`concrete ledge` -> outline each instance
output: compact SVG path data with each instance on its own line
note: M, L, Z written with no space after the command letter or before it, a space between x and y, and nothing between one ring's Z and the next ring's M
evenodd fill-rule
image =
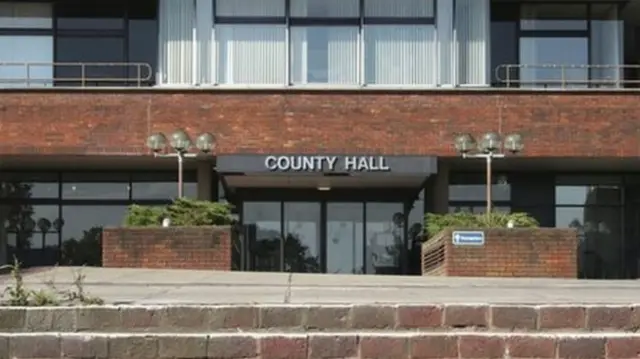
M640 328L640 303L627 305L589 305L585 306L545 305L485 305L481 304L453 305L420 304L416 305L268 305L242 306L107 306L34 308L30 307L10 307L0 308L0 332L85 332L89 331L108 332L200 332L273 329L308 331L357 330L416 330L429 331L459 329L463 328L476 331L500 331L523 332L548 331L619 331L634 332Z
M405 332L395 333L371 332L331 332L306 334L288 333L178 334L122 334L72 333L0 334L0 357L18 359L58 359L62 358L141 359L229 359L252 358L263 359L276 358L299 359L358 358L434 358L588 358L621 359L635 358L640 350L640 334L582 333L533 334L446 332L425 333Z

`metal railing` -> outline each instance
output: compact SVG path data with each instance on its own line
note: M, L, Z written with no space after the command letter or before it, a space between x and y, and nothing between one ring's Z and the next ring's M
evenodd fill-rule
M595 65L573 64L504 64L496 67L494 77L499 84L508 87L557 88L620 88L626 85L640 85L640 65ZM635 74L628 74L633 71L639 71Z
M107 62L103 63L59 62L48 63L42 62L0 62L0 88L40 87L68 86L72 87L103 86L132 86L141 87L150 85L153 78L153 69L148 63L115 63ZM6 75L14 73L17 75L8 77Z

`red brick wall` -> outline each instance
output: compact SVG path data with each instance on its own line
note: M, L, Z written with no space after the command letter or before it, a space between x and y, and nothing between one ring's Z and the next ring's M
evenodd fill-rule
M218 227L180 227L162 228L158 227L132 228L107 228L103 230L102 248L103 262L104 267L166 268L177 269L200 269L231 270L231 228L226 226Z
M640 119L639 93L604 92L586 92L468 91L432 91L408 92L354 91L350 92L252 91L171 92L158 90L132 91L39 92L33 91L3 91L0 95L0 121L3 131L0 154L15 153L93 154L118 153L135 154L148 153L143 144L150 132L161 131L168 132L183 126L194 136L201 131L214 131L219 139L218 153L317 152L319 148L328 153L363 153L453 155L452 138L457 132L483 133L490 129L503 132L519 131L527 138L525 156L600 156L633 157L640 155Z
M446 230L435 236L423 245L423 275L437 275L483 277L536 277L577 278L577 234L575 230L565 229L539 228L537 229L491 229L485 230L485 246L457 246L452 244L452 230ZM437 264L425 269L427 263Z

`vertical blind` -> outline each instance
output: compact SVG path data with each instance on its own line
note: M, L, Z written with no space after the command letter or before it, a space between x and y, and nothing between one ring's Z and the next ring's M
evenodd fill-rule
M455 19L456 36L458 41L457 58L458 56L458 80L460 84L471 85L488 85L491 77L488 57L490 46L489 42L490 38L490 0L456 0Z
M449 84L486 85L488 80L489 0L366 0L363 15L366 23L362 26L288 26L285 20L285 0L160 0L159 29L160 56L158 77L162 84L238 84L277 85L319 83L338 84L350 84L413 85L435 86ZM291 0L290 16L300 18L359 18L359 0ZM436 24L416 22L412 24L382 24L375 19L401 18L414 19L434 19ZM242 18L255 18L249 23L240 24L228 21ZM435 1L442 5L436 15ZM447 27L447 31L438 28L435 24ZM360 68L365 78L360 79Z
M195 0L161 0L159 4L159 72L157 77L162 84L179 85L186 85L194 83L195 67L195 27Z

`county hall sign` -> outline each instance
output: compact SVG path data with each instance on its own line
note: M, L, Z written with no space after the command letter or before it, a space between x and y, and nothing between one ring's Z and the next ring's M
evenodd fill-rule
M265 166L269 171L286 172L332 172L336 171L357 172L388 172L391 170L384 156L336 156L314 155L309 156L301 155L296 155L292 156L267 156L264 161Z

